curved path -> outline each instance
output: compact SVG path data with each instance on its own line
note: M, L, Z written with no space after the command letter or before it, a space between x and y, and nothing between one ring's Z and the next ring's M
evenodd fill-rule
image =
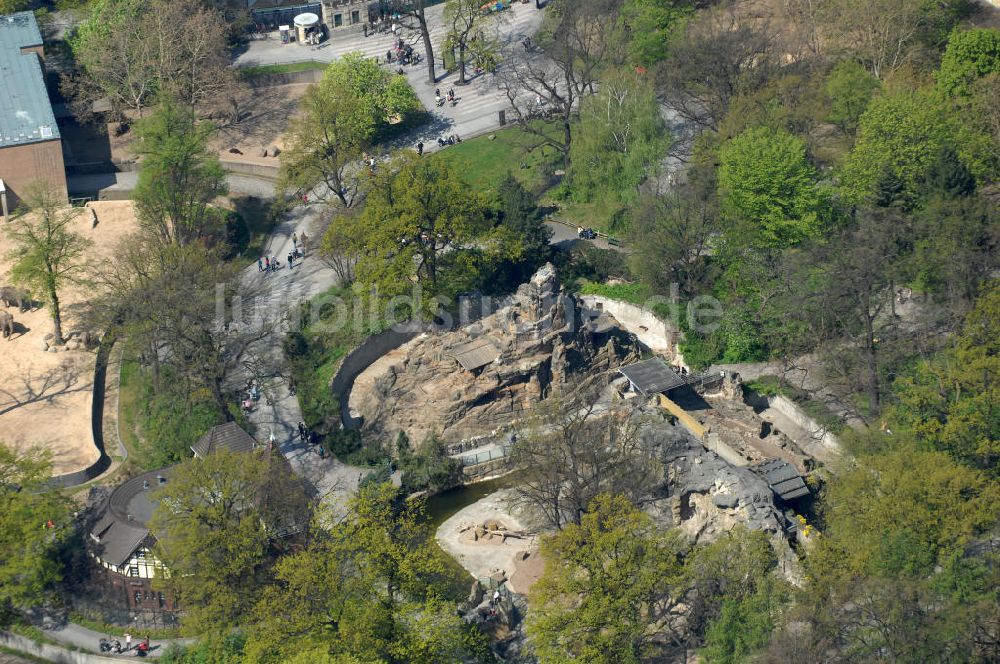
M272 233L266 250L269 255L278 257L282 268L272 273L260 273L255 262L240 274L241 285L255 297L255 316L275 323L268 335L251 348L256 373L268 377L264 395L249 420L256 425L258 438L265 443L272 436L293 469L311 482L322 499L329 500L354 492L359 482L371 469L350 466L330 456L320 457L318 448L299 442L296 425L304 419L297 397L289 392L282 343L291 326L298 324L293 315L300 304L334 286L338 282L333 270L308 253L289 270L286 257L293 247L292 235L307 233L313 246L320 235L322 206L299 206ZM242 378L241 385L251 375L247 372Z

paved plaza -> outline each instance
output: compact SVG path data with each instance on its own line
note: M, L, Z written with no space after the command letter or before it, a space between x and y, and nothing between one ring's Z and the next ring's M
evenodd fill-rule
M483 74L470 80L466 86L457 86L458 71L446 73L441 65L440 44L444 42L443 4L427 8L427 18L435 51L438 80L436 84L428 83L426 62L403 67L407 78L423 104L434 117L428 126L413 136L413 141L422 140L429 151L435 149L437 137L457 134L463 138L480 134L499 127L498 111L509 107L505 97L497 88L491 75ZM270 38L250 41L246 50L234 58L237 67L288 63L309 60L331 62L350 52L362 52L367 56L377 58L385 67L385 53L392 48L395 38L391 33L375 34L365 37L360 28L351 27L332 31L329 40L319 46L295 44L282 44L276 33L270 33ZM532 3L516 3L506 12L499 28L503 42L516 44L535 34L540 26L544 13ZM440 108L435 105L435 88L441 88L442 94L452 87L460 101L454 106L447 104ZM419 33L403 31L402 38L424 57L424 48ZM394 71L399 66L394 62L391 66ZM467 78L472 76L471 67L467 72Z

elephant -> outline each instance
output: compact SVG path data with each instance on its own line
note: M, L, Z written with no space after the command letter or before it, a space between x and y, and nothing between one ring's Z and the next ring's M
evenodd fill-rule
M0 287L0 298L6 308L16 304L19 311L23 311L26 307L30 309L33 303L28 292L22 289L9 286Z
M2 329L2 337L10 339L14 332L14 317L9 313L4 311L0 311L0 329Z

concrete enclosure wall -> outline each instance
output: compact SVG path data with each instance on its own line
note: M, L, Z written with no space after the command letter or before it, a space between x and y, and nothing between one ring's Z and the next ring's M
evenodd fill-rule
M660 393L659 398L659 403L661 407L677 418L678 422L696 438L700 441L704 441L707 430L703 425L676 403L672 401L664 395Z
M275 165L264 165L226 160L220 160L220 164L227 173L241 174L256 177L276 180L278 176L278 171L279 167L275 159Z
M259 88L274 87L288 85L308 84L317 83L322 77L324 69L311 69L302 71L288 72L280 72L246 76L246 80L252 88Z
M99 453L98 459L91 466L66 474L53 476L48 482L51 487L70 487L80 485L97 477L110 467L111 459L106 452L103 434L103 427L107 366L111 351L117 338L114 333L110 332L104 335L96 357L92 390L91 417L91 435L92 441Z
M26 637L6 632L0 631L0 645L57 664L110 664L133 658L121 656L117 658L107 657L71 650L55 645L44 643L37 643Z
M6 186L8 210L11 214L22 200L28 187L36 181L47 181L64 201L68 198L61 139L49 140L0 148L0 177Z
M769 406L777 411L809 433L812 438L820 443L823 447L836 454L842 454L842 448L838 437L813 419L795 403L783 395L768 396Z
M596 295L583 295L578 298L586 309L603 311L611 315L627 330L636 335L641 342L653 351L672 355L674 346L679 336L679 331L669 323L663 320L651 311L633 304Z
M419 329L409 328L399 330L391 328L369 337L345 356L330 385L330 389L340 404L342 426L347 429L355 429L360 427L362 423L360 419L352 417L349 407L350 392L356 377L377 359L412 339L418 334Z

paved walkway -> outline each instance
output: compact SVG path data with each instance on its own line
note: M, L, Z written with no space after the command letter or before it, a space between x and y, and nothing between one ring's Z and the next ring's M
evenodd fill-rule
M264 395L249 419L256 426L258 440L266 443L272 436L293 469L311 482L323 500L332 500L354 492L361 478L372 470L347 465L329 455L321 457L316 446L300 443L296 427L303 418L298 398L289 392L282 342L292 325L298 324L294 315L299 304L329 289L338 281L333 271L307 250L306 257L296 260L293 268L288 268L287 255L293 249L292 235L307 233L311 245L315 246L320 236L319 221L324 209L321 205L297 207L274 231L267 246L267 253L278 258L281 268L274 273L260 273L255 263L248 267L240 276L243 287L256 298L254 315L263 317L274 324L270 334L251 350L258 372L265 377ZM240 381L241 386L250 375L246 371Z
M403 68L407 78L423 104L432 114L432 122L413 136L413 143L421 139L429 151L436 148L436 137L457 134L462 137L476 135L499 127L498 111L508 108L508 101L495 85L490 75L485 74L473 79L465 86L456 86L457 72L446 74L440 62L442 42L446 31L443 20L444 4L427 8L427 17L437 62L438 82L432 85L427 79L426 62ZM282 44L276 33L271 33L271 39L250 41L246 50L235 58L235 66L252 66L285 63L307 60L331 62L350 52L360 51L367 56L377 58L385 66L385 54L393 45L395 38L389 33L364 37L360 29L347 28L333 31L328 42L317 47L294 44ZM505 20L500 29L503 41L517 44L538 31L545 10L537 10L533 2L526 4L517 3L504 13ZM455 106L448 104L436 108L434 90L439 87L444 94L450 87L454 89L459 100ZM424 48L419 34L414 33L402 35L423 58Z
M109 637L120 640L124 648L124 628L119 632L111 634L98 632L74 623L66 623L58 627L50 628L44 630L45 635L56 642L90 652L99 652L100 639ZM156 658L162 655L170 644L183 645L192 643L196 640L189 638L185 639L150 640L151 651L148 656ZM134 631L133 636L133 647L144 637L141 631ZM114 656L125 658L126 654ZM135 655L134 650L128 654Z

